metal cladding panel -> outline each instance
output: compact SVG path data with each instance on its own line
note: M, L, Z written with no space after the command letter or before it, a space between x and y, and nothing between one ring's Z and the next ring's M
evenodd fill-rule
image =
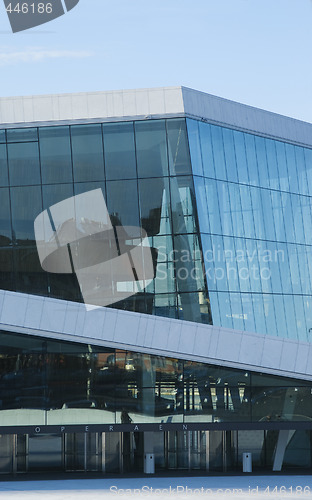
M246 105L187 88L182 87L184 107L186 115L243 130L266 136L277 138L303 145L312 147L312 124Z
M95 120L112 121L122 119L142 119L181 116L192 117L242 130L307 146L312 147L312 124L205 93L188 88L178 86L172 87L95 92L0 98L0 121L3 127L24 126L32 124L50 124L54 122L66 123L71 122L88 122Z
M165 116L173 114L178 115L184 114L184 110L181 87L174 87L170 88L161 88L82 93L0 98L0 121L3 126L21 126L31 123L48 123L56 121L66 122L71 121L88 121L98 119L102 120L140 117L144 118L152 115Z
M67 341L77 342L130 350L154 355L172 357L205 363L306 380L312 380L312 363L299 363L303 357L310 359L312 346L306 343L264 335L194 323L175 319L159 317L101 307L96 308L61 300L6 291L0 291L0 329L20 333ZM160 342L160 338L168 341ZM164 333L161 338L160 332Z

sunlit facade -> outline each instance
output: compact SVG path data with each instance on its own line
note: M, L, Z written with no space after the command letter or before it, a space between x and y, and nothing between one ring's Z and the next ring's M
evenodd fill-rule
M1 194L0 229L0 473L49 470L113 472L144 472L148 456L158 471L172 469L214 471L242 470L242 453L250 451L255 469L308 468L312 466L312 367L311 363L312 299L312 203L312 125L245 106L180 87L165 89L0 99L0 190ZM140 227L147 236L153 265L153 278L144 283L134 275L134 283L121 279L115 287L132 295L107 307L85 306L77 274L43 271L36 246L34 222L40 213L65 200L100 189L113 227ZM108 285L96 280L97 293Z

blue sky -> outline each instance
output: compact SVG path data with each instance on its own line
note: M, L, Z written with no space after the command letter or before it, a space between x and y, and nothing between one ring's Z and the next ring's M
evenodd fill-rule
M312 0L156 0L83 0L69 13L45 25L20 33L12 34L2 0L0 6L0 96L71 92L182 85L307 121L312 122Z

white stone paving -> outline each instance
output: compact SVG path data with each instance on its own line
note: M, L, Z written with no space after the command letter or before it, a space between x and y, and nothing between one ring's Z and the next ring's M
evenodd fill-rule
M207 498L216 499L248 499L252 498L259 499L312 499L312 479L311 475L298 476L288 475L268 476L258 476L247 475L243 476L183 477L178 478L162 477L126 478L80 479L32 481L7 481L0 482L0 499L49 499L58 500L81 499L94 500L92 499L142 498L155 497L163 499Z

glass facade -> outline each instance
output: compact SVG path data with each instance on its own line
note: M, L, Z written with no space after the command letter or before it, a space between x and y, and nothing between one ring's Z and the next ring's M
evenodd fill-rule
M185 120L181 119L161 120L64 126L55 126L7 130L3 137L7 142L0 145L0 187L2 194L0 222L0 289L5 289L75 301L82 301L80 289L75 275L48 273L42 270L38 257L34 232L34 221L41 211L67 198L98 188L102 190L111 220L113 225L134 226L142 227L147 233L152 252L155 275L148 287L130 298L114 304L116 308L212 324L203 265L195 197Z
M76 301L83 300L75 275L46 273L40 266L34 236L34 220L41 211L67 198L98 188L102 190L113 225L139 226L146 230L152 250L155 276L147 288L129 299L118 302L113 307L181 319L310 342L312 323L312 267L310 255L312 247L312 150L287 143L189 119L167 119L16 129L2 130L0 149L0 187L2 204L0 210L0 288Z
M0 391L1 395L0 426L15 426L26 420L28 425L111 424L195 423L212 424L223 422L235 425L239 422L276 422L283 421L302 422L311 421L312 382L254 373L246 371L122 350L65 342L2 331L0 338Z
M311 342L312 280L311 240L312 188L310 178L312 174L312 150L302 147L206 123L188 119L187 123L203 255L213 324L225 327Z
M76 275L45 273L40 264L34 235L34 220L44 210L59 202L95 189L101 189L113 226L139 226L146 231L152 255L154 276L145 289L111 306L115 308L202 323L307 342L311 342L312 320L312 149L191 119L171 118L108 123L62 125L0 130L0 289L32 294L79 302L83 301ZM242 455L251 439L255 466L272 466L278 435L277 427L270 431L266 426L282 422L297 425L311 422L312 382L291 379L190 361L123 350L66 342L2 331L0 335L0 427L13 427L23 424L41 426L151 424L198 425L195 431L167 430L154 445L157 468L192 468L216 470L241 467ZM142 467L145 446L139 432L117 431L104 436L104 432L71 431L62 436L58 433L41 436L0 436L0 471L8 473L13 462L16 471L45 469L43 448L51 450L48 468L72 470L125 471ZM301 428L289 437L283 463L311 467L312 446L311 431ZM239 430L238 424L264 426L259 430ZM203 430L200 426L215 425L217 430ZM225 430L216 427L225 424Z

